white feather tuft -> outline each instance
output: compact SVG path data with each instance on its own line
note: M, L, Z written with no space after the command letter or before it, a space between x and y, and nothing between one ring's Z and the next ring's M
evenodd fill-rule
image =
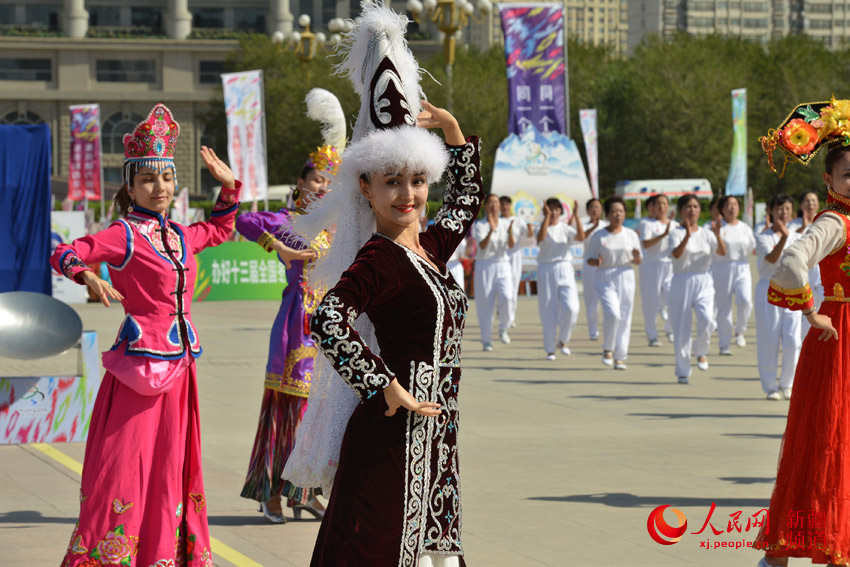
M314 88L307 95L305 100L307 107L307 117L322 123L322 133L324 144L334 146L341 155L344 150L346 143L346 121L343 109L337 97L329 91L319 88Z

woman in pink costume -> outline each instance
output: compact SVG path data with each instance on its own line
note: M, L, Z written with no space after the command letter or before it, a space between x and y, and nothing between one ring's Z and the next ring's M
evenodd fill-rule
M202 354L199 339L189 314L197 271L195 254L207 247L218 245L231 234L241 184L211 149L202 146L201 157L222 188L210 221L183 227L167 218L177 184L173 159L179 128L168 108L158 103L132 133L125 135L124 185L115 199L124 216L99 233L58 246L50 260L53 267L78 283L88 285L108 308L112 299L123 302L125 317L112 348L103 355L104 375L93 410L82 472L80 515L62 567L98 567L102 565L212 567L201 462L201 446L195 359ZM107 262L114 288L95 274L86 263Z

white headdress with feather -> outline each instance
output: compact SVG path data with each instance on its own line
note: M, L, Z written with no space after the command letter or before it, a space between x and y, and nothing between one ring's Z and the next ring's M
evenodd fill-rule
M425 172L429 184L440 179L448 162L448 153L440 138L415 125L421 106L420 69L408 47L404 35L408 20L381 3L363 2L361 17L344 39L339 49L345 59L335 69L350 79L361 98L361 106L344 159L327 195L320 201L311 204L307 213L296 220L295 229L309 242L327 227L336 226L336 232L330 250L318 260L310 275L309 286L328 290L336 284L344 270L352 264L358 251L375 232L375 217L367 201L359 191L360 175L391 171L408 170ZM314 368L308 409L298 430L296 444L284 470L284 477L297 486L331 488L343 434L358 398L336 373L323 355L319 354ZM373 325L364 314L354 324L372 351L379 353Z

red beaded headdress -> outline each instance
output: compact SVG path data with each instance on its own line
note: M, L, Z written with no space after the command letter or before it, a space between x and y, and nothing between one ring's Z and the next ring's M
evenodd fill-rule
M850 145L850 100L836 100L834 96L830 102L804 103L796 106L777 129L769 131L767 135L759 138L763 149L767 155L771 170L776 171L773 158L773 154L776 149L782 150L785 155L784 162L780 177L784 175L785 168L789 162L794 161L807 166L822 147L840 143L846 146Z
M149 167L160 173L170 167L176 173L174 158L175 146L180 130L179 124L175 121L170 110L163 103L157 103L149 113L146 119L139 123L131 134L125 134L123 141L125 157L125 181L129 182L129 170L130 164L134 164L138 167Z

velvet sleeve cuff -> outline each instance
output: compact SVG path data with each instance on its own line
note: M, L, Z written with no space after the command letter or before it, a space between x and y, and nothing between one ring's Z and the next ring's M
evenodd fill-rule
M772 280L768 290L768 303L794 311L799 310L808 310L814 307L814 300L812 291L808 283L803 287L792 289L783 288L779 286Z

